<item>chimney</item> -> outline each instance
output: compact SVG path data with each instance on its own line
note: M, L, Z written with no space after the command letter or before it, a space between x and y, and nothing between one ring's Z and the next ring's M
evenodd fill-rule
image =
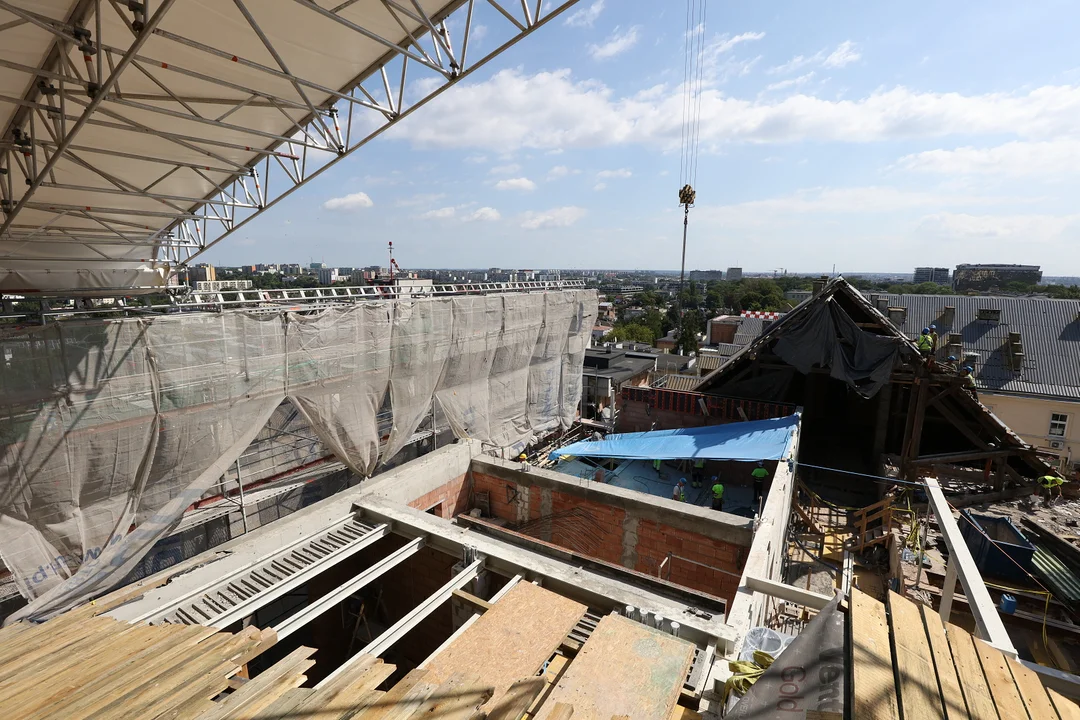
M880 295L876 293L872 293L869 297L869 301L872 306L877 307Z
M820 295L824 288L827 281L827 278L819 278L814 280L812 285L813 291L813 296Z
M959 358L962 356L962 335L958 333L949 333L947 337L946 354Z
M1019 372L1023 369L1024 354L1022 340L1020 332L1009 332L1007 344L1009 367L1015 372Z
M952 326L955 320L955 306L946 306L942 309L941 318L941 323L950 327Z
M879 312L883 315L888 316L888 299L884 297L879 296L876 302L876 307Z
M898 327L902 326L906 322L907 316L907 307L888 307L887 310L889 320Z

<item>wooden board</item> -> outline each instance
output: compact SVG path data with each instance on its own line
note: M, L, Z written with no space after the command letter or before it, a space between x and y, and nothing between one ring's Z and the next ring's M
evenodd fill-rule
M924 627L921 614L915 604L889 590L890 623L895 646L897 673L899 681L899 698L905 717L916 717L931 720L944 718L937 680L934 671L934 661Z
M1000 716L1004 718L1024 718L1026 714L1023 701L1010 671L1007 658L998 650L982 640L973 637L973 642L981 663L990 691Z
M946 633L961 688L963 692L971 720L995 720L999 717L985 679L977 653L973 644L973 638L966 630L950 623L946 625Z
M931 608L920 604L918 607L923 619L935 665L945 710L949 720L968 720L969 716L960 686L950 648L940 616Z
M616 615L608 615L603 617L537 713L539 720L552 720L555 705L560 703L573 706L575 718L610 718L625 714L633 718L667 718L675 707L692 661L694 646L688 642Z
M1035 672L1012 659L1008 659L1007 663L1011 671L1024 704L1032 720L1058 720L1058 715L1041 681Z
M442 683L458 673L481 679L486 685L494 688L494 695L487 708L496 704L515 682L536 675L587 610L586 606L527 582L519 582L466 630L424 666L430 682Z
M1047 693L1051 699L1054 706L1062 720L1080 720L1080 706L1074 701L1062 695L1057 691L1052 689L1047 689Z
M883 605L856 588L852 588L851 607L854 707L853 717L868 720L897 720L899 716L889 636L889 629Z

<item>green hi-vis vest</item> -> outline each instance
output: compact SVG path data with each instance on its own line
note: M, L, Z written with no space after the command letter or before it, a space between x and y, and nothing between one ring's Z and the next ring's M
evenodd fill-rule
M714 499L722 499L724 491L724 486L721 484L717 484L712 487L712 490Z

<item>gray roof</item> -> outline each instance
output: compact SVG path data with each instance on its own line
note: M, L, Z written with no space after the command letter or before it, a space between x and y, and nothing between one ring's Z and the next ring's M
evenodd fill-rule
M762 334L767 325L775 321L766 320L762 318L750 317L741 317L741 321L734 337L734 344L739 345L747 345Z
M1056 300L1044 298L1018 297L894 295L881 293L881 297L888 298L890 306L908 308L907 319L899 328L909 337L916 338L924 327L935 324L943 345L950 333L961 334L963 353L976 352L979 356L975 366L975 378L979 387L990 391L1080 399L1080 303L1073 300ZM1019 371L1012 370L1008 363L1007 339L1010 332L1020 332L1025 361ZM979 320L976 315L980 309L1000 309L1000 322ZM943 309L947 306L956 307L953 322L945 322Z

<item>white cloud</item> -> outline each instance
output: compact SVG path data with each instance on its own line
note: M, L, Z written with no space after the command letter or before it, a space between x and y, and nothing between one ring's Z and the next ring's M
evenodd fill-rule
M521 165L514 163L510 163L510 164L498 166L494 166L489 169L489 174L514 174L521 170Z
M593 187L594 191L600 191L605 190L607 186L606 183L602 182L598 182Z
M536 184L527 178L523 177L500 180L494 186L496 190L508 190L531 191L536 189Z
M747 99L728 96L713 87L704 91L701 100L701 143L705 151L730 142L785 143L806 140L818 141L861 142L950 136L1009 135L1036 140L1080 136L1080 126L1074 121L1080 111L1080 86L1045 86L1025 92L972 95L915 91L904 87L879 90L859 99L833 100L798 93L778 99L766 97ZM386 131L390 137L409 139L417 147L485 148L505 152L521 149L583 148L644 144L670 149L679 147L682 126L681 95L676 88L658 86L623 98L598 80L575 81L568 69L527 75L510 68L499 72L485 82L458 86L440 97L440 110L422 123L404 123Z
M604 0L596 0L590 5L579 9L568 16L564 22L565 25L573 27L591 27L596 20L600 15L604 7Z
M364 208L368 208L373 206L373 202L369 196L363 192L358 192L341 197L329 199L323 203L322 208L329 211L353 211Z
M586 212L584 208L573 206L565 206L538 212L526 212L522 217L521 227L530 230L557 227L569 227L585 216Z
M566 166L561 165L552 167L547 174L547 179L552 180L564 177L570 174L570 169Z
M484 206L467 215L463 216L461 220L468 222L478 221L485 222L490 222L499 220L502 216L495 208Z
M1080 227L1080 215L1013 214L1009 215L974 215L962 213L943 212L925 216L921 221L918 230L947 239L970 240L1014 239L1032 243L1051 242L1067 235L1075 238Z
M829 68L841 68L860 59L861 55L856 48L856 45L850 41L845 41L838 46L837 49L827 56L823 62L823 66Z
M448 219L454 217L456 212L454 207L450 206L431 210L418 215L420 219Z
M816 74L815 70L803 75L795 78L791 78L771 84L766 87L766 91L773 91L801 85L805 84L814 78Z
M765 32L746 32L731 37L727 35L720 36L717 41L709 50L718 53L724 53L733 49L740 43L762 40L765 36Z
M937 149L904 156L896 164L903 170L950 175L966 175L1020 177L1035 177L1041 179L1053 179L1080 174L1080 141L1068 139L1043 142L1028 142L1016 141L989 148L961 147L953 150Z
M766 70L771 74L784 74L800 69L809 65L820 65L827 68L841 68L860 59L861 55L852 41L845 41L829 54L826 50L822 50L812 55L797 55L787 62Z
M632 176L632 171L626 168L619 168L621 169L607 170L603 170L597 173L597 178L619 178L624 179Z
M473 164L482 164L487 162L488 158L483 155L470 155L465 158L465 162Z
M638 42L638 26L633 26L620 34L618 26L604 43L600 45L591 44L588 49L593 59L602 60L612 58L632 48Z

